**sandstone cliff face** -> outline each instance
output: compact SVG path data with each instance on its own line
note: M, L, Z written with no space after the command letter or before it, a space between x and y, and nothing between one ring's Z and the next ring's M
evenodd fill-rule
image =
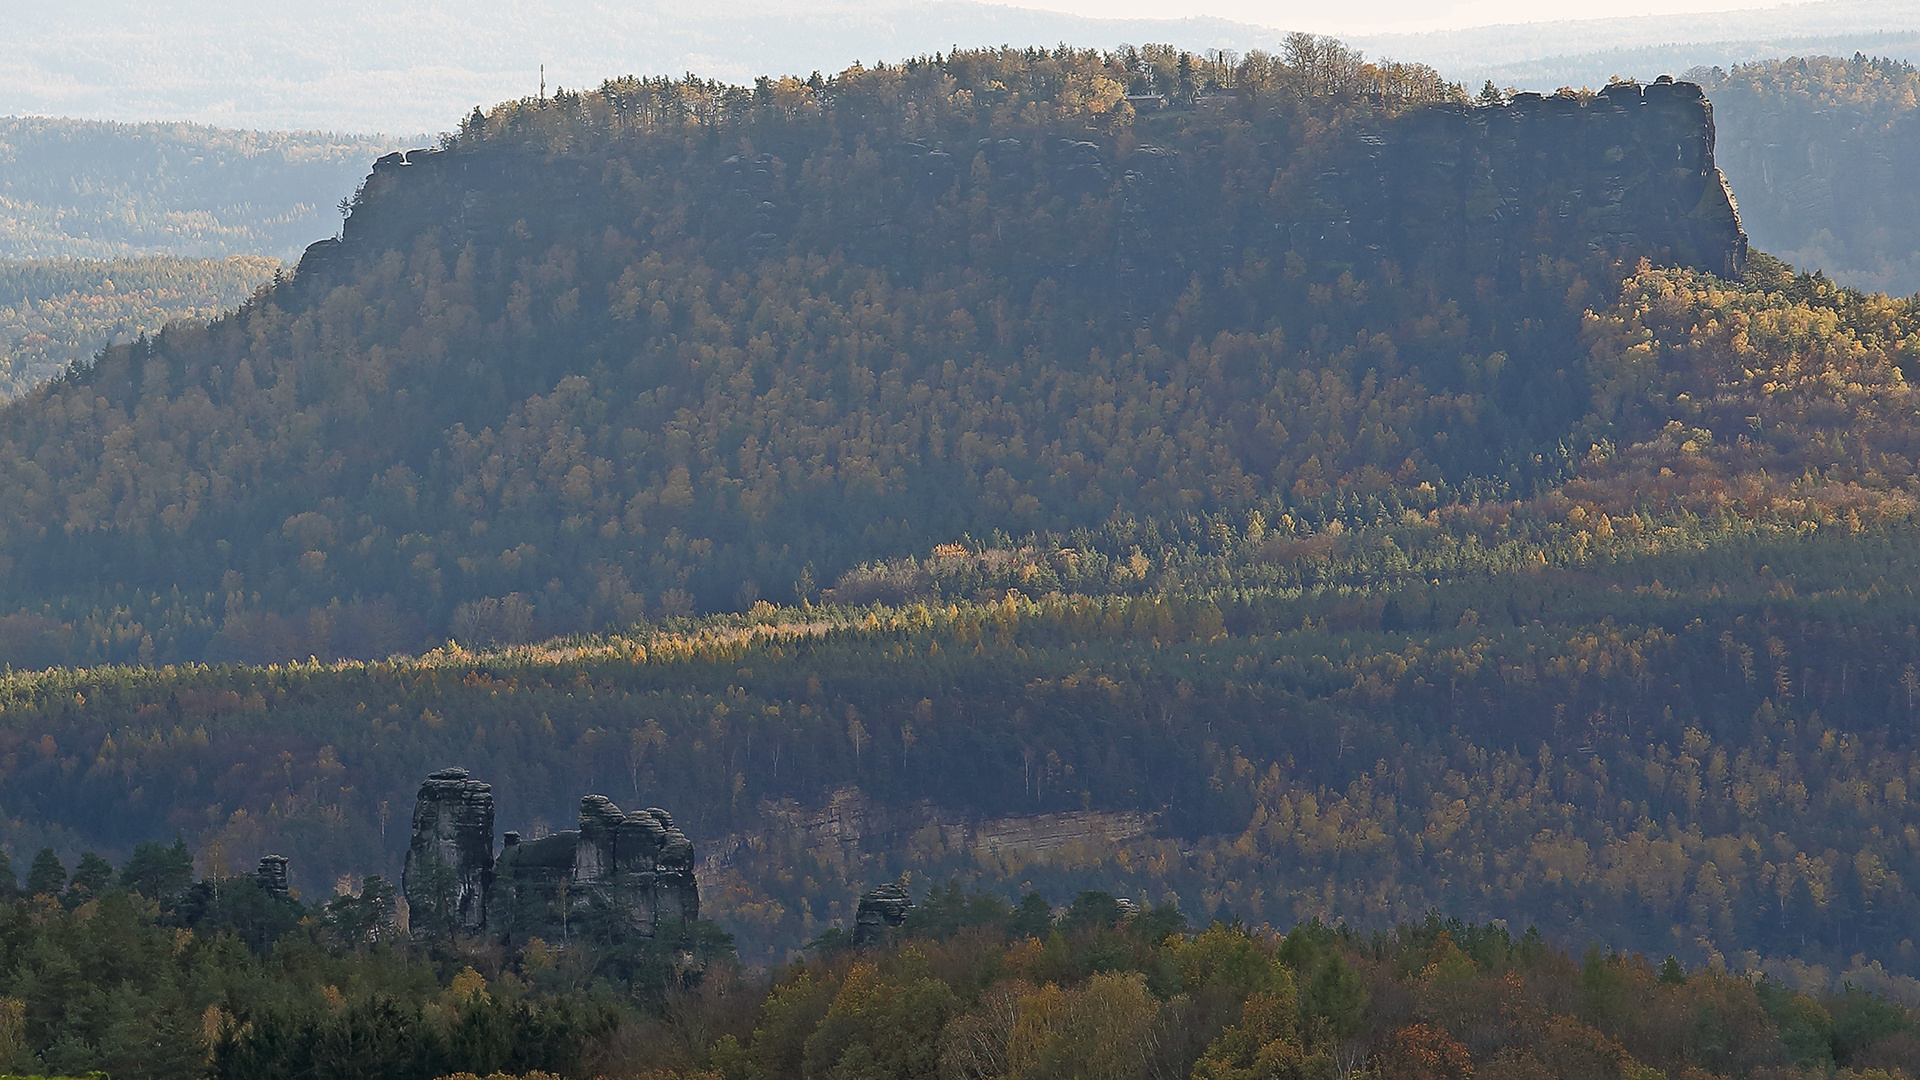
M403 870L402 887L415 918L416 932L425 932L424 922L434 921L460 933L476 933L487 925L487 903L493 868L494 803L490 785L472 780L464 768L450 768L433 773L419 788L412 824L412 835ZM420 918L432 912L432 921Z
M290 894L288 869L290 861L287 857L275 854L270 854L259 859L255 875L256 884L263 890L272 895L285 896Z
M558 944L590 932L603 937L653 936L664 923L685 923L700 917L693 846L665 810L654 808L625 813L603 795L588 795L582 799L579 829L524 842L513 831L505 834L505 847L496 857L493 844L494 808L490 785L470 779L466 769L452 768L433 773L419 788L403 882L416 936L487 933L511 945L537 936Z
M1715 130L1711 105L1695 84L1664 81L1648 85L1614 84L1591 98L1518 94L1509 105L1476 108L1437 106L1410 113L1384 132L1362 134L1338 170L1321 177L1318 191L1327 211L1323 220L1302 222L1294 229L1294 246L1328 258L1354 258L1366 252L1408 265L1425 265L1500 278L1517 273L1523 262L1543 256L1578 258L1588 252L1643 257L1736 278L1744 272L1747 243L1735 205L1714 160Z
M904 882L883 883L860 897L856 915L853 943L857 945L874 944L882 940L887 929L903 925L914 906L909 891Z
M699 896L693 868L694 848L666 811L654 807L625 813L603 795L583 797L578 829L526 842L510 832L495 869L495 931L507 944L520 944L532 937L563 942L588 931L653 936L663 923L693 921L699 916Z
M870 197L889 203L889 220L874 229L835 229L791 176L815 146L788 145L789 158L711 150L676 160L688 206L672 208L630 203L600 159L629 148L601 147L599 158L514 144L390 154L377 162L340 240L316 243L301 260L298 279L323 287L342 261L411 246L429 232L455 247L486 244L523 229L543 240L592 240L609 224L662 213L718 267L780 254L827 254L903 269L926 261L932 243L914 223L952 190L997 199L1090 199L1106 204L1111 244L1058 265L1034 262L1031 272L1092 291L1129 310L1164 301L1186 287L1193 273L1240 264L1246 248L1364 266L1384 259L1450 276L1507 278L1530 259L1641 258L1737 277L1744 268L1747 240L1714 156L1714 111L1696 84L1664 80L1650 85L1618 84L1590 97L1522 95L1493 107L1437 105L1408 110L1378 130L1353 132L1329 154L1319 175L1276 184L1266 220L1215 221L1220 163L1194 160L1202 151L1152 145L1154 128L1143 124L1128 147L1081 137L978 140L977 145L939 146L900 137L872 148L886 181ZM1290 167L1286 147L1263 142L1275 170ZM1050 237L1035 247L1078 246L1083 237Z

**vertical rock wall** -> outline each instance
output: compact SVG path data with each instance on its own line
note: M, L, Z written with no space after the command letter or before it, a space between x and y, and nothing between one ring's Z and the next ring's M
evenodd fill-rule
M853 941L855 945L875 944L883 940L888 929L903 925L914 906L904 881L883 884L861 896L857 908Z
M1338 168L1321 177L1318 187L1324 217L1295 226L1294 246L1325 258L1386 257L1402 263L1501 279L1516 274L1524 262L1544 256L1576 259L1596 253L1692 267L1735 279L1744 272L1747 242L1734 202L1715 161L1712 107L1696 84L1667 82L1615 84L1590 98L1521 94L1504 106L1474 108L1438 106L1412 111L1381 132L1360 134Z
M906 271L923 267L927 252L914 248L931 204L952 189L992 196L1111 200L1114 243L1106 255L1033 270L1104 293L1133 315L1144 315L1214 265L1238 266L1247 248L1360 264L1383 258L1448 277L1511 277L1528 259L1645 258L1737 277L1744 269L1746 238L1714 157L1714 111L1697 85L1666 80L1644 86L1625 82L1588 96L1523 94L1496 106L1434 105L1408 109L1372 131L1348 131L1315 174L1271 199L1270 217L1218 227L1220 167L1198 147L1118 146L1063 127L1055 139L991 139L944 149L909 139L875 149L904 182L874 195L895 200L897 244L808 225L785 165L766 155L687 162L691 197L700 208L686 228L717 266L777 253L834 250ZM598 234L602 222L629 220L636 209L587 157L537 155L530 146L482 146L454 151L418 150L379 159L340 241L318 242L302 258L297 279L325 285L342 264L386 250L408 250L427 229L485 246L514 228L531 227L554 240ZM1278 171L1294 165L1288 147L1273 139L1257 148ZM1055 235L1041 243L1068 251L1075 236ZM981 170L955 166L977 157Z
M255 879L260 888L273 895L285 896L290 894L288 869L290 860L284 856L273 854L262 857L258 862Z
M475 933L487 926L487 909L493 869L494 804L490 785L472 780L464 768L448 768L432 774L420 787L413 818L412 836L401 878L416 934L434 932L443 927L459 933Z
M624 812L605 796L591 795L582 798L579 830L523 843L511 836L496 868L495 887L497 917L494 929L509 943L533 937L559 941L590 933L603 936L654 935L663 923L681 923L698 919L698 891L693 870L694 848L666 811L656 808Z

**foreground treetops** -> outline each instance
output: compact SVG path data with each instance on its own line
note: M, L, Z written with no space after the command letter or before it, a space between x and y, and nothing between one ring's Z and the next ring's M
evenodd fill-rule
M1781 981L1588 948L1580 958L1527 934L1429 916L1369 934L1308 920L1283 933L1230 921L1192 928L1173 903L1140 904L1090 889L1057 906L1031 890L1018 903L958 884L901 889L919 901L861 946L837 926L769 970L741 970L712 928L659 949L632 950L590 934L506 950L472 937L414 943L377 916L393 895L371 877L361 892L306 906L246 878L209 878L172 890L107 885L91 897L0 897L0 1050L10 1063L168 1080L483 1076L712 1077L782 1080L864 1068L885 1076L1154 1077L1506 1076L1880 1078L1910 1077L1920 1028L1911 1009L1861 989L1800 993ZM99 980L69 977L76 966L113 980L105 1009Z

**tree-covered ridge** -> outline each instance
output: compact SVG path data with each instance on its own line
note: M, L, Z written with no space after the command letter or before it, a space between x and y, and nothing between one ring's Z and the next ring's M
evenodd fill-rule
M1908 178L1920 163L1920 112L1916 112L1920 72L1904 61L1855 55L1851 58L1795 57L1688 73L1705 85L1716 104L1717 156L1740 201L1745 222L1757 246L1792 262L1815 268L1852 287L1901 295L1920 292L1920 220L1912 213Z
M242 303L279 269L276 260L255 256L233 256L219 261L162 257L100 261L66 259L0 262L0 396L13 397L73 366L89 362L104 346L160 331L169 322L184 319L210 321Z
M1857 110L1887 124L1920 106L1920 70L1901 60L1857 54L1851 58L1819 56L1797 57L1741 65L1713 77L1713 88L1755 98L1777 112L1813 108L1838 108Z
M1914 1063L1911 1014L1859 990L1815 1002L1779 985L1591 949L1579 960L1525 935L1428 916L1370 936L1307 922L1284 934L1217 923L1200 933L1182 929L1179 914L1161 906L1121 917L1112 896L1082 893L1043 938L1021 936L1047 914L1035 895L1018 907L952 886L935 889L885 950L832 951L781 972L747 1034L721 1034L705 1060L690 1054L679 1075L767 1078L854 1072L893 1076L1142 1077L1595 1077L1823 1075L1837 1063L1842 1076L1904 1076Z
M1618 513L1654 505L1687 505L1705 514L1727 510L1744 516L1800 512L1810 503L1870 521L1908 517L1919 489L1914 470L1920 401L1909 378L1920 373L1920 313L1912 302L1840 288L1821 276L1798 275L1762 257L1746 288L1683 271L1642 272L1629 280L1615 309L1588 317L1596 433L1606 437L1566 491Z
M1619 269L1562 222L1576 179L1546 177L1512 256L1440 239L1403 259L1371 247L1334 176L1365 166L1402 117L1471 117L1452 89L1417 69L1367 65L1334 44L1303 38L1281 59L1038 50L966 53L802 83L615 82L596 92L512 103L475 118L439 153L385 161L362 190L342 242L310 251L298 277L212 327L181 327L104 360L4 417L6 606L74 637L73 659L382 655L462 634L507 640L803 597L863 562L915 556L974 535L1144 529L1164 534L1306 514L1332 493L1431 507L1433 492L1537 495L1585 451L1569 434L1591 407L1579 318L1609 305ZM1392 212L1455 229L1478 194L1426 206L1412 190ZM1545 111L1612 109L1604 98L1543 104Z
M927 362L921 382L875 376L864 396L835 386L861 373L791 367L763 393L746 387L752 349L714 353L717 370L693 391L655 382L628 407L581 375L517 408L502 431L456 432L430 475L393 465L358 500L282 490L289 515L251 549L212 516L251 483L309 427L274 418L298 402L240 386L261 424L234 429L197 392L130 422L102 396L79 428L153 440L155 452L100 473L97 452L63 477L28 468L7 476L31 538L14 550L59 562L9 579L21 598L47 597L14 618L13 663L216 654L246 659L391 653L418 647L437 609L446 634L474 642L520 641L574 626L771 599L793 601L831 585L843 601L971 596L988 587L1095 594L1231 588L1362 588L1532 564L1583 565L1614 533L1657 548L1666 527L1704 537L1835 523L1857 528L1906 519L1912 503L1912 307L1764 265L1739 287L1692 272L1642 269L1568 346L1591 388L1561 440L1490 475L1457 464L1474 439L1511 439L1514 425L1487 419L1507 394L1536 403L1538 390L1499 356L1444 364L1440 373L1478 390L1432 395L1414 367L1389 384L1360 364L1403 365L1401 350L1369 338L1385 359L1343 348L1344 362L1317 371L1310 346L1284 367L1285 341L1219 335L1177 357L1148 339L1087 371L1048 365L1033 351L1007 369ZM227 565L215 590L73 596L71 546L85 545L111 567L177 529L213 540L188 559ZM67 410L82 394L62 384L26 420L47 460L75 460ZM939 554L970 533L1005 557ZM323 491L338 463L289 461ZM884 545L907 554L846 568L849 555ZM396 415L395 394L367 400L365 416ZM780 536L817 545L811 559L769 544ZM372 375L342 385L350 398L376 383ZM286 449L269 454L254 433L274 435ZM769 301L741 297L740 318ZM715 574L703 597L693 568ZM783 380L811 372L812 392Z
M0 117L0 259L104 259L164 255L198 258L256 255L288 260L311 242L337 231L336 205L350 194L371 161L394 146L392 138L306 132L237 131L184 123L123 124L44 117Z
M1471 109L1453 91L1304 39L1283 59L1005 50L735 89L696 81L629 82L480 113L441 150L382 160L341 236L233 315L114 350L0 413L0 659L18 671L80 661L143 666L9 675L0 684L0 837L11 850L124 851L181 832L225 858L287 852L304 887L394 865L418 777L456 761L487 777L528 828L566 819L582 786L671 807L710 856L711 904L752 960L776 960L839 920L861 882L908 869L1007 891L1027 881L1172 898L1191 916L1393 924L1434 907L1704 963L1897 988L1914 976L1916 750L1900 717L1913 712L1913 302L1860 295L1758 256L1740 282L1592 246L1563 223L1602 213L1550 178L1508 248L1448 241L1476 193L1403 184L1410 232L1444 223L1424 254L1372 247L1345 177L1470 126L1514 132L1529 114L1609 125L1640 89ZM993 842L1040 816L1107 815L1140 828L1049 849ZM816 843L808 814L864 800L874 830L852 847Z

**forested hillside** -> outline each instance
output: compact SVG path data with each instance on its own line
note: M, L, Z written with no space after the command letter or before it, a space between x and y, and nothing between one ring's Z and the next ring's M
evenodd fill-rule
M806 599L864 561L923 556L942 542L1118 529L1200 530L1256 512L1271 522L1334 491L1411 499L1540 495L1587 449L1574 429L1592 411L1582 311L1610 306L1622 266L1643 255L1728 273L1745 250L1716 174L1697 90L1670 84L1470 109L1427 70L1363 65L1335 44L1302 38L1290 60L1255 55L1233 66L1179 54L983 53L742 89L695 82L629 82L476 114L445 149L384 160L361 192L342 240L309 250L296 277L211 327L180 327L64 380L0 417L6 606L71 631L75 660L374 656L454 637L508 641L670 615Z
M395 145L390 137L298 132L237 131L185 123L120 124L47 117L0 117L0 259L114 258L167 255L212 259L244 254L289 259L304 246L339 230L338 203L351 195L373 159Z
M775 961L849 915L860 888L905 871L995 891L1107 889L1209 920L1406 922L1436 907L1462 918L1758 972L1807 988L1920 993L1911 927L1920 911L1914 514L1920 311L1749 252L1713 162L1706 105L1689 83L1473 102L1423 68L1365 64L1335 43L1298 37L1281 58L1040 50L962 53L802 82L629 81L477 113L440 148L381 159L342 232L231 316L114 349L0 413L0 687L0 836L8 850L125 853L182 834L214 869L280 850L309 895L396 867L418 779L456 762L493 784L529 836L565 821L583 788L670 808L703 855L704 908L754 962Z
M169 322L180 319L210 321L242 303L278 269L277 261L259 256L236 256L207 260L160 257L100 261L68 259L0 262L0 396L13 397L75 365L90 362L104 346L160 331Z
M394 871L412 791L426 771L459 761L496 786L507 827L535 835L569 821L581 789L668 806L700 848L706 912L740 937L743 956L766 961L849 915L855 891L906 870L1008 890L1024 882L1175 900L1195 918L1394 920L1436 907L1541 930L1573 946L1591 940L1808 979L1916 989L1910 925L1920 908L1911 792L1920 779L1910 717L1915 707L1911 536L1802 526L1737 532L1593 515L1600 532L1568 531L1562 551L1591 546L1597 567L1544 566L1522 545L1506 548L1512 569L1437 587L1420 577L1389 591L1224 590L1207 599L1008 594L999 604L922 605L868 612L820 608L483 656L452 649L397 664L76 672L14 677L5 686L7 846L116 852L179 832L236 862L272 850L291 855L300 888L325 892L338 875ZM1047 849L985 840L996 820L1091 811L1148 815L1144 835ZM1075 553L985 552L953 563L1001 564L1039 590ZM1337 570L1341 541L1408 548L1420 525L1365 534L1329 529L1314 566ZM851 844L812 831L805 812L846 789L862 792L836 828ZM1486 567L1503 556L1475 543L1451 556ZM1232 536L1226 546L1248 554L1269 541Z
M1717 156L1739 198L1744 221L1756 245L1791 262L1818 269L1852 287L1906 296L1920 291L1920 214L1913 199L1911 178L1920 164L1920 73L1909 62L1856 55L1849 59L1812 55L1736 66L1730 71L1692 71L1713 97L1719 129Z

